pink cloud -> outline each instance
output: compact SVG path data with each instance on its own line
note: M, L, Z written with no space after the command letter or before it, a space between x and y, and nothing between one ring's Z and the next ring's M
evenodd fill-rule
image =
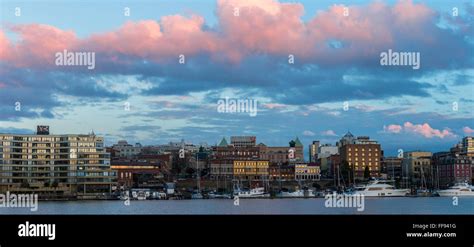
M403 130L406 133L412 133L421 135L427 138L431 138L436 137L443 139L443 138L456 137L456 136L450 129L446 128L442 130L432 128L428 123L418 124L414 124L410 122L405 122L403 125L391 124L387 126L384 125L383 130L386 133L400 134Z
M450 137L455 137L456 135L454 134L448 129L441 130L437 129L433 129L428 123L420 124L413 124L409 122L405 122L403 126L405 131L413 133L419 134L427 138L437 137L441 138Z
M17 66L26 66L35 65L42 66L48 64L53 64L55 60L55 53L58 52L75 47L78 41L74 32L70 31L65 31L49 25L39 24L31 24L25 25L15 25L10 27L10 31L17 33L20 37L19 42L14 44L4 40L3 34L0 34L0 46L2 49L2 54L6 50L6 56L0 56L0 59L11 61Z
M11 48L11 44L2 30L0 30L0 60L5 60L10 59Z
M273 0L250 1L232 0L218 0L217 11L219 21L224 34L223 40L228 48L238 49L241 56L258 52L266 52L274 54L288 55L290 53L297 55L304 55L310 45L306 43L306 26L301 20L304 10L304 5L296 3L279 3ZM236 9L238 9L239 15L234 15Z
M192 55L201 52L207 52L211 53L217 51L218 43L213 33L206 32L201 29L204 23L204 18L195 15L189 18L177 15L161 17L161 23L153 20L147 20L135 22L127 22L117 30L103 34L96 34L83 42L85 46L89 46L93 49L99 51L112 54L116 53L159 61L173 57L177 60L179 55Z
M9 30L19 35L19 41L13 45L0 30L0 60L11 62L18 66L45 65L54 63L54 54L65 49L72 50L76 49L100 52L108 57L103 60L115 62L123 55L141 59L148 59L159 62L175 59L181 54L189 56L201 53L207 53L214 59L226 59L232 62L239 62L244 56L265 53L286 57L290 54L296 55L296 60L315 60L330 63L341 61L350 62L379 54L380 50L392 45L396 36L400 33L404 33L404 38L411 38L413 42L423 42L430 44L435 40L426 40L431 36L421 31L434 16L434 12L423 4L415 4L409 0L402 0L391 6L378 2L362 6L349 6L349 16L343 16L344 5L333 5L329 9L317 12L313 18L306 22L302 20L304 5L297 3L280 3L275 0L218 0L216 12L219 23L215 29L204 28L205 21L203 17L196 15L189 17L178 15L164 16L159 21L151 20L129 21L116 30L92 35L81 40L71 31L65 31L52 26L40 24L16 25L10 26ZM327 42L332 40L351 43L343 52L335 53L327 49ZM234 15L237 7L240 16Z
M401 129L402 131L402 126L400 125L390 124L392 125L384 126L384 132L393 133L400 133Z
M466 135L470 135L474 134L474 129L469 128L471 127L466 126L464 128L463 126L463 131Z

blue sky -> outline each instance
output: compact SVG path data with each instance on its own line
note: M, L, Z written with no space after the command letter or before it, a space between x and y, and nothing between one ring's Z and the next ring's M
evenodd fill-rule
M0 72L0 132L31 133L38 124L50 125L52 133L87 133L92 130L104 136L109 144L121 139L146 144L156 144L183 139L197 143L204 141L213 145L226 135L257 135L257 141L272 145L285 145L297 135L306 146L314 139L333 144L349 130L356 135L367 135L379 141L387 154L394 155L398 149L439 151L446 150L467 135L473 135L474 124L473 13L473 4L466 1L274 1L270 0L252 1L162 1L103 1L96 3L89 1L20 1L1 1ZM55 53L63 49L91 51L97 54L97 69L67 68L51 65ZM379 53L389 49L421 53L421 69L416 70L406 67L384 67L379 64ZM226 97L258 100L258 115L254 118L245 113L219 113L216 109L218 100ZM238 6L242 12L241 20L235 21L226 11ZM350 13L346 20L339 12L343 5L348 6ZM186 54L186 64L177 64L178 54ZM131 7L131 16L123 16L123 7ZM21 7L22 16L14 16L14 7ZM295 64L288 64L288 54L294 54ZM452 7L459 7L459 16L452 16ZM22 111L15 111L15 102L21 102ZM130 111L123 110L126 102L130 103ZM347 112L343 107L346 102L349 106Z

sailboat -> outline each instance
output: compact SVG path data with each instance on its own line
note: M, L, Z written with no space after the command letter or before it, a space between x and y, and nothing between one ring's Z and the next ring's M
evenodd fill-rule
M198 153L196 153L196 162L197 172L196 170L197 178L197 191L193 191L191 197L191 199L202 199L204 198L201 192L200 183L200 174L201 176L199 169L199 160Z
M208 193L207 195L209 199L230 199L232 198L231 194L230 194L223 192L218 192L219 188L219 176L217 179L217 184L216 189ZM224 181L224 187L225 185L226 181Z
M421 187L418 189L416 191L417 196L431 196L431 192L427 187L426 179L424 175L423 165L420 165L421 179Z

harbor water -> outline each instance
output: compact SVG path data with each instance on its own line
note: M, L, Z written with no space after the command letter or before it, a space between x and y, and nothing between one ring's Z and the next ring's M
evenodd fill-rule
M106 201L39 201L37 211L32 211L28 208L10 208L0 207L0 214L41 214L64 215L84 214L99 215L129 215L152 214L194 215L251 214L287 215L302 214L330 215L367 214L449 214L474 214L474 197L460 197L456 198L448 197L396 197L391 198L365 198L362 211L355 207L328 207L325 198L297 199L240 199L237 204L234 200L226 199L182 200L163 200L129 201L129 203L120 200Z

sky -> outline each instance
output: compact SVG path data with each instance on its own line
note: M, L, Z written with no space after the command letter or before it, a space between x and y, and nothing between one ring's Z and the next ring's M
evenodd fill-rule
M0 1L0 133L33 133L37 125L49 125L53 134L94 132L105 137L108 145L124 138L131 143L160 144L183 139L189 142L214 144L231 135L257 135L257 141L269 145L286 146L290 140L298 136L306 148L314 140L333 144L349 131L355 135L369 136L380 142L387 155L394 155L400 150L446 151L465 136L474 136L474 30L473 26L474 6L471 1L280 1L273 0L121 1ZM65 51L95 53L95 68L90 70L85 66L57 66L56 53ZM381 54L390 51L420 54L419 69L408 66L381 66ZM244 112L218 112L218 101L225 98L258 101L256 117Z

